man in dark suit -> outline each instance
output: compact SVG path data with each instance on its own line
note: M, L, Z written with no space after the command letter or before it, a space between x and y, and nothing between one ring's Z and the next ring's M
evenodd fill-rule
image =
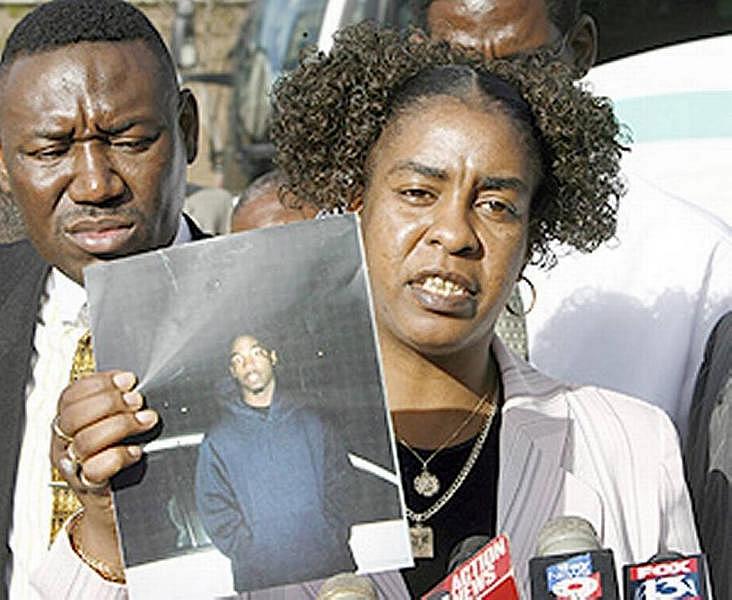
M4 426L0 442L0 561L3 573L0 598L36 598L28 578L43 561L51 527L51 467L47 450L53 442L53 459L85 508L75 525L77 554L84 555L83 547L101 559L95 569L105 576L104 555L88 532L90 522L112 523L106 473L139 458L139 448L99 450L115 441L112 430L133 434L151 428L158 416L142 408L142 397L133 391L134 375L122 373L99 373L85 379L68 395L73 405L70 415L52 425L60 395L69 382L69 373L77 342L87 328L83 268L93 262L110 260L204 236L181 212L185 191L186 167L196 157L198 126L197 104L190 91L179 89L174 66L159 34L139 10L119 0L55 0L34 9L12 30L0 62L0 176L20 209L29 239L0 247L0 417Z
M21 220L16 207L12 200L4 190L0 189L0 243L9 243L15 241L24 237L22 221Z
M719 321L711 335L707 345L704 360L698 376L690 413L689 434L684 451L685 471L692 497L701 544L708 558L715 598L732 598L732 493L732 311Z

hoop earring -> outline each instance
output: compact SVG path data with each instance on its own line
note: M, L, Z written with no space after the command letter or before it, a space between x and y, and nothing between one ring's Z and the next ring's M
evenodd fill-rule
M531 293L531 301L528 308L521 313L516 312L511 306L510 301L506 306L506 310L513 316L519 318L523 318L531 312L535 306L537 298L537 293L534 284L526 276L522 274L518 281L519 282L523 280L527 283L530 289Z

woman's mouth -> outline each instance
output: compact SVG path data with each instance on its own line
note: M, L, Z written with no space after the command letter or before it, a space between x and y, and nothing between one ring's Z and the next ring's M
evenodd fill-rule
M451 274L440 275L436 274L429 274L417 278L410 283L409 288L420 306L430 311L461 318L472 317L475 313L477 303L475 287L463 277Z
M419 284L423 289L431 293L445 297L458 296L465 296L469 294L468 290L463 286L448 279L444 279L438 276L430 276Z

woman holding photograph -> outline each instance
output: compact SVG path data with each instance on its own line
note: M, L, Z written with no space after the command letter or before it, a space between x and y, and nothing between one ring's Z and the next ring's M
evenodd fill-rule
M614 234L616 204L623 191L618 176L618 127L608 103L574 86L566 67L541 56L490 62L434 42L361 25L342 31L329 55L312 54L275 89L273 132L279 166L288 178L288 191L324 210L345 208L360 211L390 409L397 438L416 566L403 574L412 597L424 593L444 576L450 550L468 536L509 534L516 575L526 596L528 587L528 564L543 525L557 515L580 515L593 525L603 546L613 549L617 566L641 561L662 550L694 552L699 549L673 425L662 411L636 400L602 389L570 386L548 378L508 352L493 332L495 322L528 261L552 266L554 244L589 252ZM115 543L112 520L95 528L96 537Z
M578 515L588 520L599 534L601 545L613 549L617 566L645 560L660 550L696 551L697 540L683 478L675 431L665 413L644 403L606 390L565 385L540 374L508 351L493 333L494 325L529 260L551 268L555 259L550 247L558 244L589 252L614 235L616 203L624 190L618 176L619 130L608 102L576 87L566 66L541 56L493 62L433 43L363 25L341 32L329 56L310 56L275 88L273 131L278 164L289 180L289 192L324 209L346 206L360 211L390 409L396 434L416 566L404 574L413 597L424 593L445 576L450 549L470 535L509 533L516 572L526 592L528 564L542 526L555 515Z

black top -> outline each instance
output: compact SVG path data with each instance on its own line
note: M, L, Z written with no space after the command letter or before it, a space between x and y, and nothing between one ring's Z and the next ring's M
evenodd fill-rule
M732 435L732 422L723 416L732 406L732 311L717 323L708 341L703 362L699 372L691 405L688 432L684 452L686 478L691 494L701 546L706 555L711 574L711 581L715 598L732 598L732 519L732 462L722 448Z
M499 455L500 408L498 409L480 454L470 473L461 486L445 506L423 524L433 529L434 559L415 559L415 567L401 571L412 598L418 598L440 582L446 576L450 556L454 548L467 537L476 535L495 536ZM413 512L420 513L425 511L436 502L452 483L464 465L473 447L476 437L457 445L444 449L428 463L428 470L439 478L440 491L430 498L423 497L414 490L413 480L422 471L422 466L409 450L398 443L398 456L406 504ZM424 460L431 454L432 450L415 449Z

